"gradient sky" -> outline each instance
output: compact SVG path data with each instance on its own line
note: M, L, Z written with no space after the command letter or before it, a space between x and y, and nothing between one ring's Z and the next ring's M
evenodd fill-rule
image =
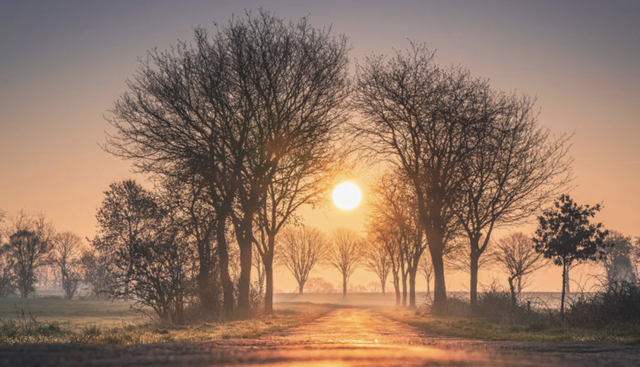
M347 34L353 46L351 59L359 59L370 53L387 53L407 47L411 39L438 50L438 63L464 64L475 75L489 78L495 88L538 96L541 123L556 133L575 133L572 152L577 188L571 193L579 203L604 202L605 208L599 217L608 228L640 236L640 224L637 213L640 203L640 4L637 0L590 1L586 0L488 1L351 1L347 0L299 1L106 1L102 2L4 0L0 1L0 208L12 215L20 209L44 212L59 230L71 230L84 237L95 234L95 213L110 182L134 176L129 163L106 154L99 146L110 127L102 117L125 89L124 80L137 69L136 59L153 47L166 48L178 39L190 39L194 25L213 28L213 22L224 23L233 15L261 6L293 21L308 14L314 27L333 26L334 32ZM323 211L305 211L306 221L327 231L345 224L361 229L363 208L346 213L330 207ZM534 290L559 290L559 269L552 269L534 282ZM277 274L276 289L291 290L295 284L290 276ZM448 289L467 289L465 277L457 275L449 279ZM365 284L376 279L370 274L359 272L353 282ZM337 284L337 273L324 273Z

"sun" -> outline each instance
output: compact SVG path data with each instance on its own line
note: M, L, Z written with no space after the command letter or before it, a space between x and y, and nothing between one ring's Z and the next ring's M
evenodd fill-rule
M333 200L336 206L344 210L349 210L353 209L358 206L361 200L361 192L357 185L351 182L343 182L334 189L333 194Z

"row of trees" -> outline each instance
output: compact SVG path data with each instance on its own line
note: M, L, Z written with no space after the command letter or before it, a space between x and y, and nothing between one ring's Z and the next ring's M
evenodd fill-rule
M527 97L504 93L491 88L487 80L473 77L462 67L441 67L434 62L434 53L419 45L413 45L407 52L397 52L393 57L369 56L356 70L354 103L362 117L362 122L351 125L362 143L362 148L390 163L391 170L381 178L378 191L375 195L380 202L370 219L372 228L389 228L387 232L378 235L380 243L403 243L406 266L398 270L402 281L409 281L410 305L415 307L415 280L422 253L428 250L433 265L434 289L434 309L441 312L446 305L445 257L461 237L467 246L471 308L477 307L478 271L495 229L521 223L533 215L563 190L570 179L570 161L567 157L568 136L556 138L538 124L535 100Z
M535 99L494 90L485 79L473 78L465 68L436 65L434 53L417 44L391 57L371 55L356 67L355 77L350 79L347 37L331 35L330 29L312 28L305 19L290 24L262 10L234 19L210 33L198 27L191 43L181 42L167 51L150 50L109 115L113 131L103 148L118 156L131 160L139 172L149 174L155 187L150 191L131 181L112 184L98 213L98 234L91 240L96 272L91 277L112 296L140 298L164 317L182 323L185 300L199 305L205 313L249 317L252 306L251 269L256 265L265 284L264 311L272 312L274 260L285 259L292 238L303 237L312 242L313 233L283 234L285 227L299 225L298 209L304 205L322 205L328 189L350 171L351 142L359 142L358 152L385 163L389 170L375 187L368 222L367 251L353 231L337 231L325 257L343 274L343 290L355 268L352 258L361 258L379 277L391 273L397 296L415 306L415 285L419 270L434 276L434 310L446 307L445 258L463 243L464 263L469 272L472 309L477 305L478 273L496 228L517 225L536 213L563 190L571 178L568 136L555 137L538 124ZM291 258L282 262L305 284L308 265ZM554 241L553 225L536 234L539 253ZM573 257L550 252L543 255L570 266Z
M6 224L0 230L0 297L5 297L18 293L22 298L26 298L34 293L39 274L47 270L52 270L64 292L65 298L70 299L76 294L82 275L80 269L80 264L82 260L83 246L81 239L72 232L57 232L51 223L47 222L44 215L30 215L22 211L13 217L5 219L0 211L0 223L6 220Z

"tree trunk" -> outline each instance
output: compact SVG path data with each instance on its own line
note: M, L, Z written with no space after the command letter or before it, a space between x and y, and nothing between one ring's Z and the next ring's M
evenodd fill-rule
M412 268L410 269L409 276L409 307L413 309L416 308L416 291L415 293L416 285L416 277L417 269Z
M512 276L508 278L509 288L510 286L511 300L511 305L512 309L515 309L516 305L517 305L516 290L514 283L515 278Z
M304 287L304 283L303 281L299 281L298 283L299 287L299 294L302 295L303 293Z
M563 276L561 299L561 314L564 319L565 300L566 282L566 280L565 282L567 270L567 266L565 262L563 262L563 271L562 278Z
M570 288L570 269L568 265L563 276L563 281L565 284L565 292L566 294L570 294L571 293Z
M400 290L400 284L399 277L397 273L394 273L394 287L396 299L396 306L400 306L401 299Z
M443 313L445 309L446 305L446 297L447 299L446 291L444 269L444 264L442 254L435 251L431 251L430 247L432 258L434 277L434 287L433 310L436 314Z
M239 243L240 251L240 276L238 282L238 310L240 317L245 318L250 315L250 286L252 262L252 242L245 236L243 236L243 243Z
M343 275L343 298L347 299L346 298L347 294L347 277Z
M402 306L406 307L407 305L407 296L408 292L407 285L407 273L403 271L402 278Z
M232 316L234 309L234 286L229 273L229 257L227 243L225 235L225 229L224 220L222 223L218 225L217 232L217 245L219 260L220 279L223 290L223 311L224 315L227 319Z
M386 295L385 285L386 281L381 281L381 288L383 297L387 296Z
M274 289L273 278L273 256L266 254L263 260L266 280L265 301L264 299L265 305L264 310L266 314L273 314L273 293Z
M470 307L472 313L477 313L478 305L478 295L477 291L478 283L479 258L480 256L479 252L472 249L470 255Z
M212 279L212 271L209 260L205 259L201 253L200 255L199 268L197 277L198 293L202 309L206 312L210 312L216 307L216 300L214 286Z

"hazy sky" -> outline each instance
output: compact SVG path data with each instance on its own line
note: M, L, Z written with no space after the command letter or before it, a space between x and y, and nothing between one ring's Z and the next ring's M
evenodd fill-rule
M44 212L59 230L71 230L83 236L92 236L95 229L95 213L110 182L134 176L129 163L108 155L99 146L110 127L102 117L125 89L124 80L136 70L136 59L153 47L166 48L178 39L189 39L196 24L212 28L213 22L224 23L233 15L261 6L293 21L308 14L314 27L333 26L334 32L348 35L352 44L351 59L359 59L370 53L387 53L407 47L411 39L438 50L438 63L464 64L475 75L489 78L495 88L538 96L541 123L556 133L575 133L572 152L577 187L572 194L579 203L604 202L605 208L599 218L609 228L640 236L640 222L637 215L640 205L640 10L639 0L511 1L350 1L346 0L300 1L56 1L0 0L0 208L12 215L20 209ZM346 224L359 228L362 224L362 208L347 213L331 207L324 211L306 212L307 221L325 230ZM533 285L538 290L557 290L560 286L554 269ZM278 289L291 290L294 284L290 277L280 274L276 279ZM464 289L466 281L458 276L448 283L450 289ZM370 274L360 273L353 280L364 285L375 280Z

